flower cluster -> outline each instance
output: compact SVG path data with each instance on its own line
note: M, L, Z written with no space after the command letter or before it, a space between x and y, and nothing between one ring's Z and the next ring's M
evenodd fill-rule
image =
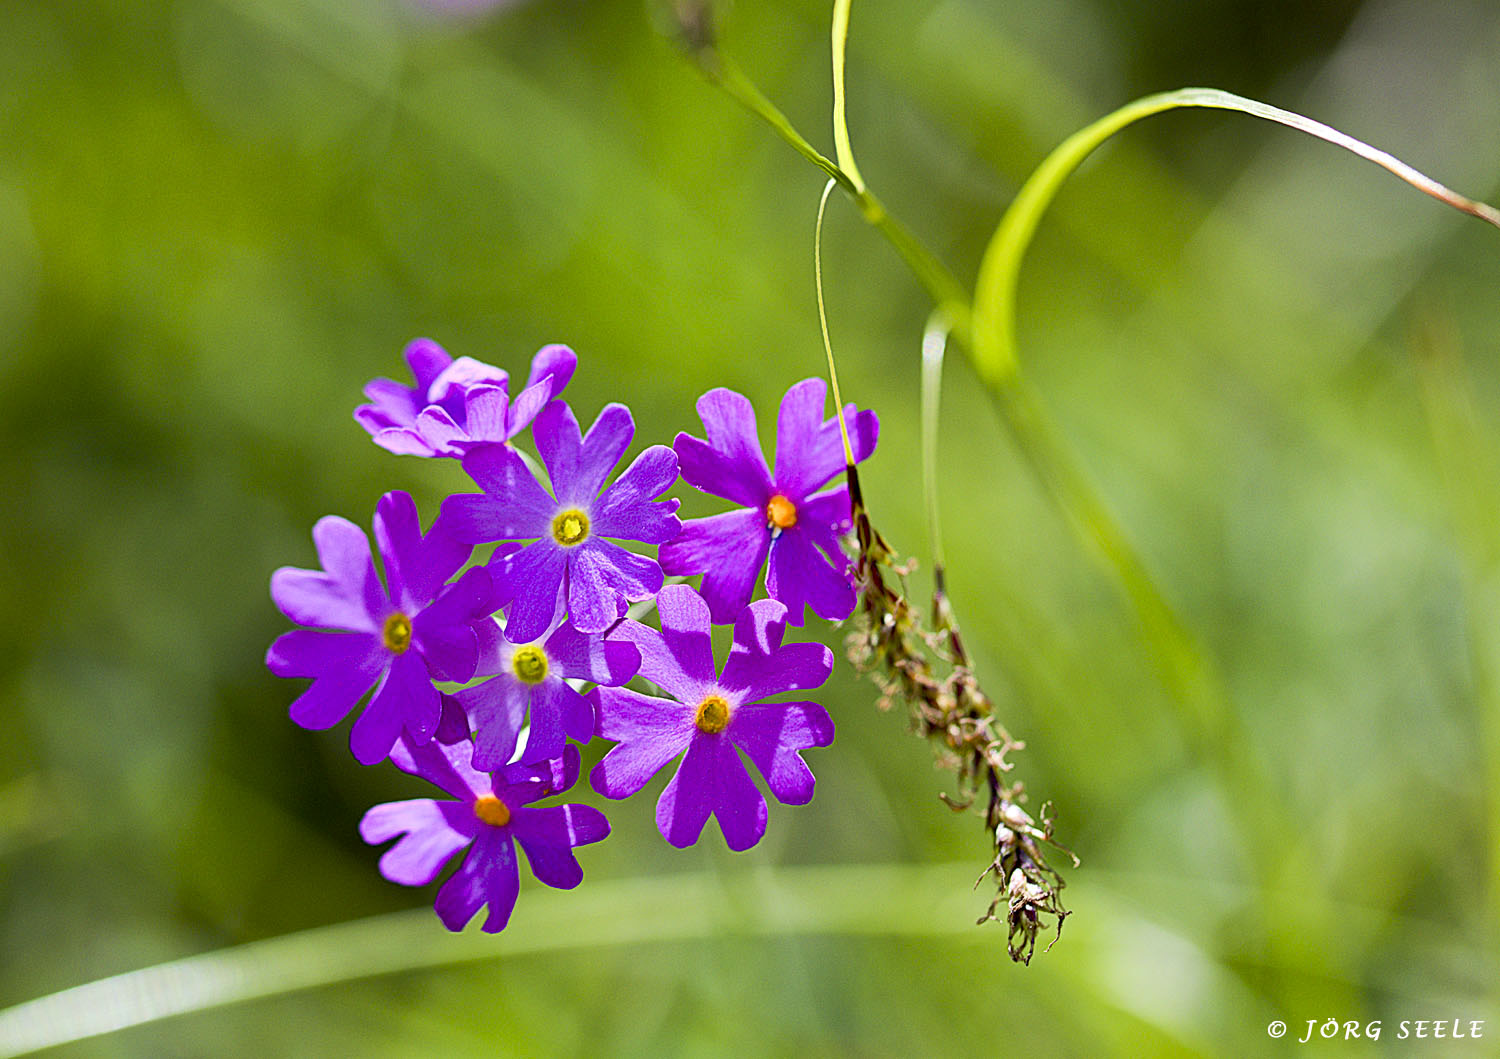
M438 890L435 907L446 927L459 931L486 906L485 932L504 929L519 893L518 842L537 880L570 889L583 878L574 850L609 835L602 812L583 803L535 804L569 792L582 770L579 747L597 736L615 743L591 772L592 787L607 798L626 799L679 760L657 803L658 830L675 847L694 845L712 815L731 850L750 849L766 832L768 809L745 759L781 803L806 804L815 781L801 753L832 742L833 723L822 705L780 697L821 687L832 671L832 653L819 643L782 643L787 625L802 626L806 607L823 619L842 620L856 607L856 587L844 540L852 524L846 487L826 488L847 466L838 419L824 417L825 386L815 378L792 385L780 406L774 472L763 455L750 402L731 390L712 390L697 402L707 438L680 433L672 446L650 445L614 475L636 435L633 417L623 404L607 404L586 432L562 395L578 364L572 349L552 344L535 354L526 383L513 394L508 373L419 339L404 351L414 381L372 380L354 417L380 447L397 454L458 460L479 491L446 497L427 531L409 494L389 492L376 504L374 548L359 526L333 515L312 529L320 569L281 568L271 576L272 600L298 627L273 642L266 663L277 676L312 679L290 709L302 728L330 729L364 704L349 731L350 749L361 765L389 761L448 795L375 805L364 817L359 832L372 845L397 840L380 858L380 873L400 885L427 886L464 850L463 859ZM724 514L683 522L667 492L680 477L690 485L738 505ZM873 452L879 428L873 412L842 411L856 460ZM712 626L732 624L732 645L722 667L714 661ZM529 430L533 455L516 446ZM639 621L654 608L656 626Z

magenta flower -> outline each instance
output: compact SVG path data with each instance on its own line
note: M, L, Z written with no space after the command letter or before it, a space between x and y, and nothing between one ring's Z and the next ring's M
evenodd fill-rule
M322 570L280 568L271 577L271 595L283 614L297 624L315 627L295 630L278 637L265 656L268 667L279 677L313 677L313 684L290 705L291 720L304 728L325 729L341 721L373 685L374 694L351 730L350 745L355 758L367 766L385 758L404 731L416 744L431 739L441 716L440 698L432 680L467 681L473 677L479 657L479 626L488 622L498 603L486 568L473 568L451 585L444 584L468 559L471 549L435 528L423 536L414 501L404 492L391 492L380 498L373 523L387 582L384 588L375 572L368 538L358 526L334 515L319 520L312 532Z
M570 890L582 880L582 870L573 853L574 847L602 840L609 834L609 823L598 810L578 803L532 808L531 803L573 787L580 769L579 751L569 745L561 758L538 765L515 765L487 774L471 767L469 742L447 744L434 740L416 747L403 738L390 755L393 762L404 771L422 777L452 796L452 800L417 799L378 805L367 811L360 824L360 835L370 845L400 838L379 860L380 873L391 882L419 887L431 883L453 855L468 847L463 863L440 887L434 906L447 929L459 932L486 904L490 908L482 929L493 934L505 928L520 890L515 845L518 841L536 878L549 886Z
M434 341L419 338L406 346L405 355L416 382L411 387L383 378L373 380L364 390L373 403L358 407L353 415L381 447L400 455L460 457L472 447L481 444L503 444L526 428L547 403L564 390L576 367L576 355L565 345L546 345L534 356L525 389L512 401L508 391L509 377L505 371L466 357L455 360Z
M605 537L660 545L678 534L677 500L652 501L677 479L677 459L672 450L658 444L643 451L617 480L601 493L601 488L633 437L634 425L628 409L618 404L606 405L585 438L571 410L561 400L548 405L536 418L533 435L556 496L546 493L522 458L509 447L485 446L470 451L462 465L485 493L450 496L442 505L439 524L458 539L473 544L505 540L534 540L532 544L492 562L498 592L511 601L506 633L516 644L537 640L551 626L561 598L575 628L584 633L603 632L625 613L628 603L650 598L662 587L663 575L657 561L630 552Z
M584 634L563 620L549 635L530 643L514 644L501 633L480 663L479 672L497 674L490 679L452 695L467 717L466 735L473 731L473 767L487 772L505 766L515 753L518 735L529 711L530 726L521 763L539 762L562 756L566 738L586 743L595 735L595 717L592 703L567 682L577 679L611 687L623 684L638 672L640 655L629 643L606 641L601 633Z
M781 402L774 476L768 470L758 438L754 411L746 397L724 388L708 391L696 404L709 439L678 433L674 446L684 480L698 489L745 505L742 509L684 523L681 534L660 549L660 562L666 574L703 575L701 592L717 625L733 621L750 600L764 564L767 595L786 605L788 623L802 625L804 603L826 620L841 620L853 612L856 597L840 538L851 526L847 486L814 493L846 467L838 420L823 418L825 384L812 377L792 385ZM878 421L873 411L856 412L851 404L844 410L856 463L868 457L877 443Z
M781 644L786 608L776 600L759 600L744 609L736 621L730 653L721 675L717 675L712 651L710 610L700 595L685 584L664 587L656 599L662 632L627 619L610 635L633 643L641 653L640 675L655 683L673 698L650 697L622 688L595 688L599 735L619 742L590 773L594 788L609 798L624 798L636 792L679 753L683 760L657 803L657 827L670 844L682 848L696 843L710 814L716 816L729 848L738 851L753 847L765 833L768 807L738 754L742 750L759 770L773 794L785 804L806 804L813 795L815 779L798 752L832 743L834 727L824 708L812 702L766 703L759 700L781 692L817 688L827 679L833 664L831 651L821 644Z

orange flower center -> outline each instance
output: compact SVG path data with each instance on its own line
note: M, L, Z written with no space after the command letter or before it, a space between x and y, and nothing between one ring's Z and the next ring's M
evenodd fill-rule
M724 730L729 722L731 710L726 700L716 695L710 695L701 702L696 710L695 724L698 729L707 734L716 734Z
M384 623L382 631L382 641L387 650L394 654L402 654L409 648L412 636L411 620L399 611L388 616Z
M481 796L474 804L473 810L476 817L486 824L498 827L506 826L510 822L511 814L507 806L500 800L492 795Z
M797 509L795 504L784 495L776 494L769 501L766 508L767 518L769 525L782 530L789 529L796 525L797 519Z

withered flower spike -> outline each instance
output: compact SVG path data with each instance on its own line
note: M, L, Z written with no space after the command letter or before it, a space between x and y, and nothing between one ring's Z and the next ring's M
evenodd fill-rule
M946 589L946 574L940 564L935 569L930 629L905 599L904 580L915 564L901 564L869 519L854 466L847 467L854 535L859 547L854 569L861 593L854 628L847 641L849 657L859 669L869 672L880 692L879 709L888 710L898 698L907 704L912 730L932 742L937 766L954 773L957 792L938 796L954 812L969 810L985 795L984 821L993 839L994 858L976 880L975 887L993 874L998 892L979 924L998 919L1002 904L1008 926L1007 949L1013 961L1030 964L1039 932L1055 921L1054 945L1069 913L1059 897L1065 881L1047 862L1043 844L1059 849L1078 867L1079 858L1053 841L1053 803L1043 803L1039 822L1023 809L1024 785L1002 781L1014 766L1007 755L1025 748L993 718L993 702L978 685ZM899 591L887 579L887 573L897 580Z

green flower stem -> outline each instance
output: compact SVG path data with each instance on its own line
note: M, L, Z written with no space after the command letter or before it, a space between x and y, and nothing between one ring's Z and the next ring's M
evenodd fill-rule
M792 148L834 180L854 203L868 223L880 231L903 259L938 307L947 315L955 335L964 343L968 342L971 323L971 307L966 289L957 279L908 229L889 213L873 193L859 184L836 163L819 152L798 132L785 115L759 89L721 49L697 55L698 61L706 76L748 110L761 118Z
M704 58L711 77L742 105L765 120L789 145L830 175L904 258L950 324L953 338L967 351L995 398L997 407L1031 465L1084 541L1102 557L1121 583L1138 616L1145 641L1179 709L1189 740L1216 759L1237 755L1225 746L1244 746L1243 740L1223 741L1235 727L1216 670L1176 616L1107 507L1045 415L1040 402L1018 374L1013 340L995 339L995 334L1013 334L1013 289L1021 255L1061 180L1104 138L1131 122L1175 104L1141 101L1092 126L1064 143L1038 170L1007 213L985 259L980 289L1003 289L1009 315L1007 329L997 327L994 307L981 323L957 278L881 205L869 188L860 188L841 167L818 152L721 49Z
M1198 97L1173 94L1139 101L1105 118L1064 142L1033 175L1008 211L984 258L976 306L971 306L957 279L878 202L873 193L815 150L781 112L720 52L714 56L732 76L717 78L730 94L772 126L789 144L831 176L906 261L951 324L953 338L968 352L1023 454L1080 537L1116 577L1136 613L1143 641L1172 697L1184 737L1215 769L1231 812L1247 844L1264 899L1260 911L1269 953L1319 976L1316 1000L1351 1012L1359 1009L1351 990L1334 984L1329 971L1342 962L1332 943L1332 918L1318 887L1306 885L1314 875L1314 861L1274 785L1253 756L1216 667L1182 623L1018 369L1014 339L1014 291L1022 254L1060 183L1098 143L1135 120L1179 105L1214 105ZM1303 891L1296 903L1271 898L1290 889ZM1305 993L1282 997L1289 1003L1313 999Z

